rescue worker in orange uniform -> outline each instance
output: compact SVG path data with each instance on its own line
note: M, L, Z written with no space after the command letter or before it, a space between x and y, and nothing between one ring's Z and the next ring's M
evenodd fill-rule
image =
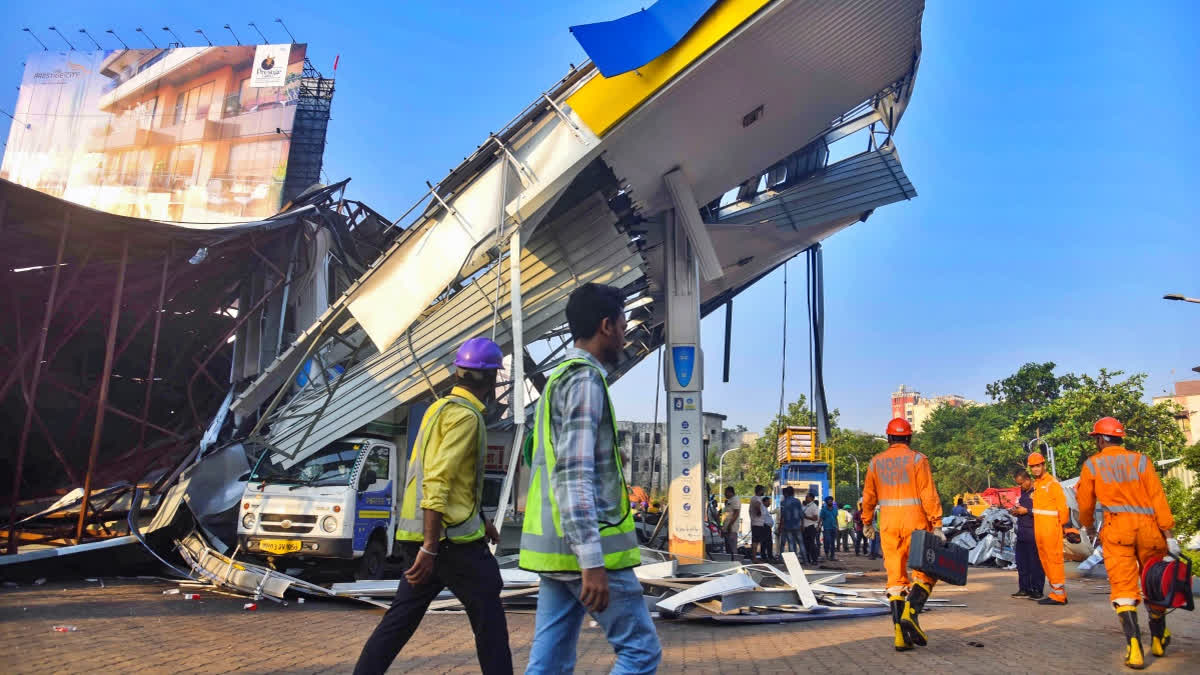
M1034 479L1034 485L1032 493L1034 529L1035 540L1040 561L1049 585L1049 593L1037 602L1041 605L1067 605L1063 546L1064 530L1070 526L1070 512L1063 489L1058 480L1047 471L1045 456L1038 452L1033 452L1028 456L1027 465Z
M913 582L910 588L907 567L912 532L918 529L928 531L945 543L945 537L941 529L942 506L932 478L929 462L923 454L913 451L909 445L913 431L905 419L895 418L886 427L889 447L870 461L864 485L861 510L865 536L869 540L875 538L872 523L877 503L880 507L881 542L888 579L887 590L894 626L894 646L897 651L911 650L914 644L925 647L928 638L919 625L917 618L937 581L919 570L913 570Z
M1180 546L1173 536L1174 520L1159 478L1151 461L1143 454L1127 450L1121 443L1127 432L1116 418L1106 417L1096 422L1090 435L1094 438L1098 453L1085 461L1076 490L1081 522L1086 531L1092 528L1097 507L1104 513L1099 535L1111 588L1110 598L1124 631L1127 648L1125 666L1141 670L1145 665L1137 609L1141 594L1139 582L1142 567L1147 561L1168 554L1179 559ZM1147 603L1153 655L1162 657L1171 640L1165 623L1165 608Z

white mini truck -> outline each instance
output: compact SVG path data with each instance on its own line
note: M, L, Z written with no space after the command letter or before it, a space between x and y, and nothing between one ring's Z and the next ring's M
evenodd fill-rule
M238 517L238 541L244 554L271 559L280 568L289 566L289 561L301 566L335 567L353 565L357 579L384 579L384 566L394 547L395 522L406 481L407 458L392 441L365 436L349 436L297 461L269 451L264 452L248 477ZM505 473L495 471L486 472L482 508L486 518L493 516L497 506Z

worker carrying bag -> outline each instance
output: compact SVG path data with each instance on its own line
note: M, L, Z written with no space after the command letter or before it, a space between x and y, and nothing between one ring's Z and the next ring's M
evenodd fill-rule
M967 583L968 555L967 549L952 545L945 545L931 532L923 530L916 530L912 532L908 562L908 567L925 573L941 581L954 585L962 586Z

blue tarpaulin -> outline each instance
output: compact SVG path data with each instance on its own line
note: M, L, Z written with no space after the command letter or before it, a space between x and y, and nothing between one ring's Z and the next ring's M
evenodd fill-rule
M666 52L682 39L716 2L716 0L660 0L648 9L611 21L573 26L569 29L604 77L610 77L639 68Z

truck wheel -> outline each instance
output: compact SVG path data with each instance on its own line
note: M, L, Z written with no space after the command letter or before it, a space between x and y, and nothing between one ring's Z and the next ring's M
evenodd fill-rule
M355 575L357 580L374 580L383 579L386 556L386 545L380 537L374 537L369 542L360 561L359 568Z

